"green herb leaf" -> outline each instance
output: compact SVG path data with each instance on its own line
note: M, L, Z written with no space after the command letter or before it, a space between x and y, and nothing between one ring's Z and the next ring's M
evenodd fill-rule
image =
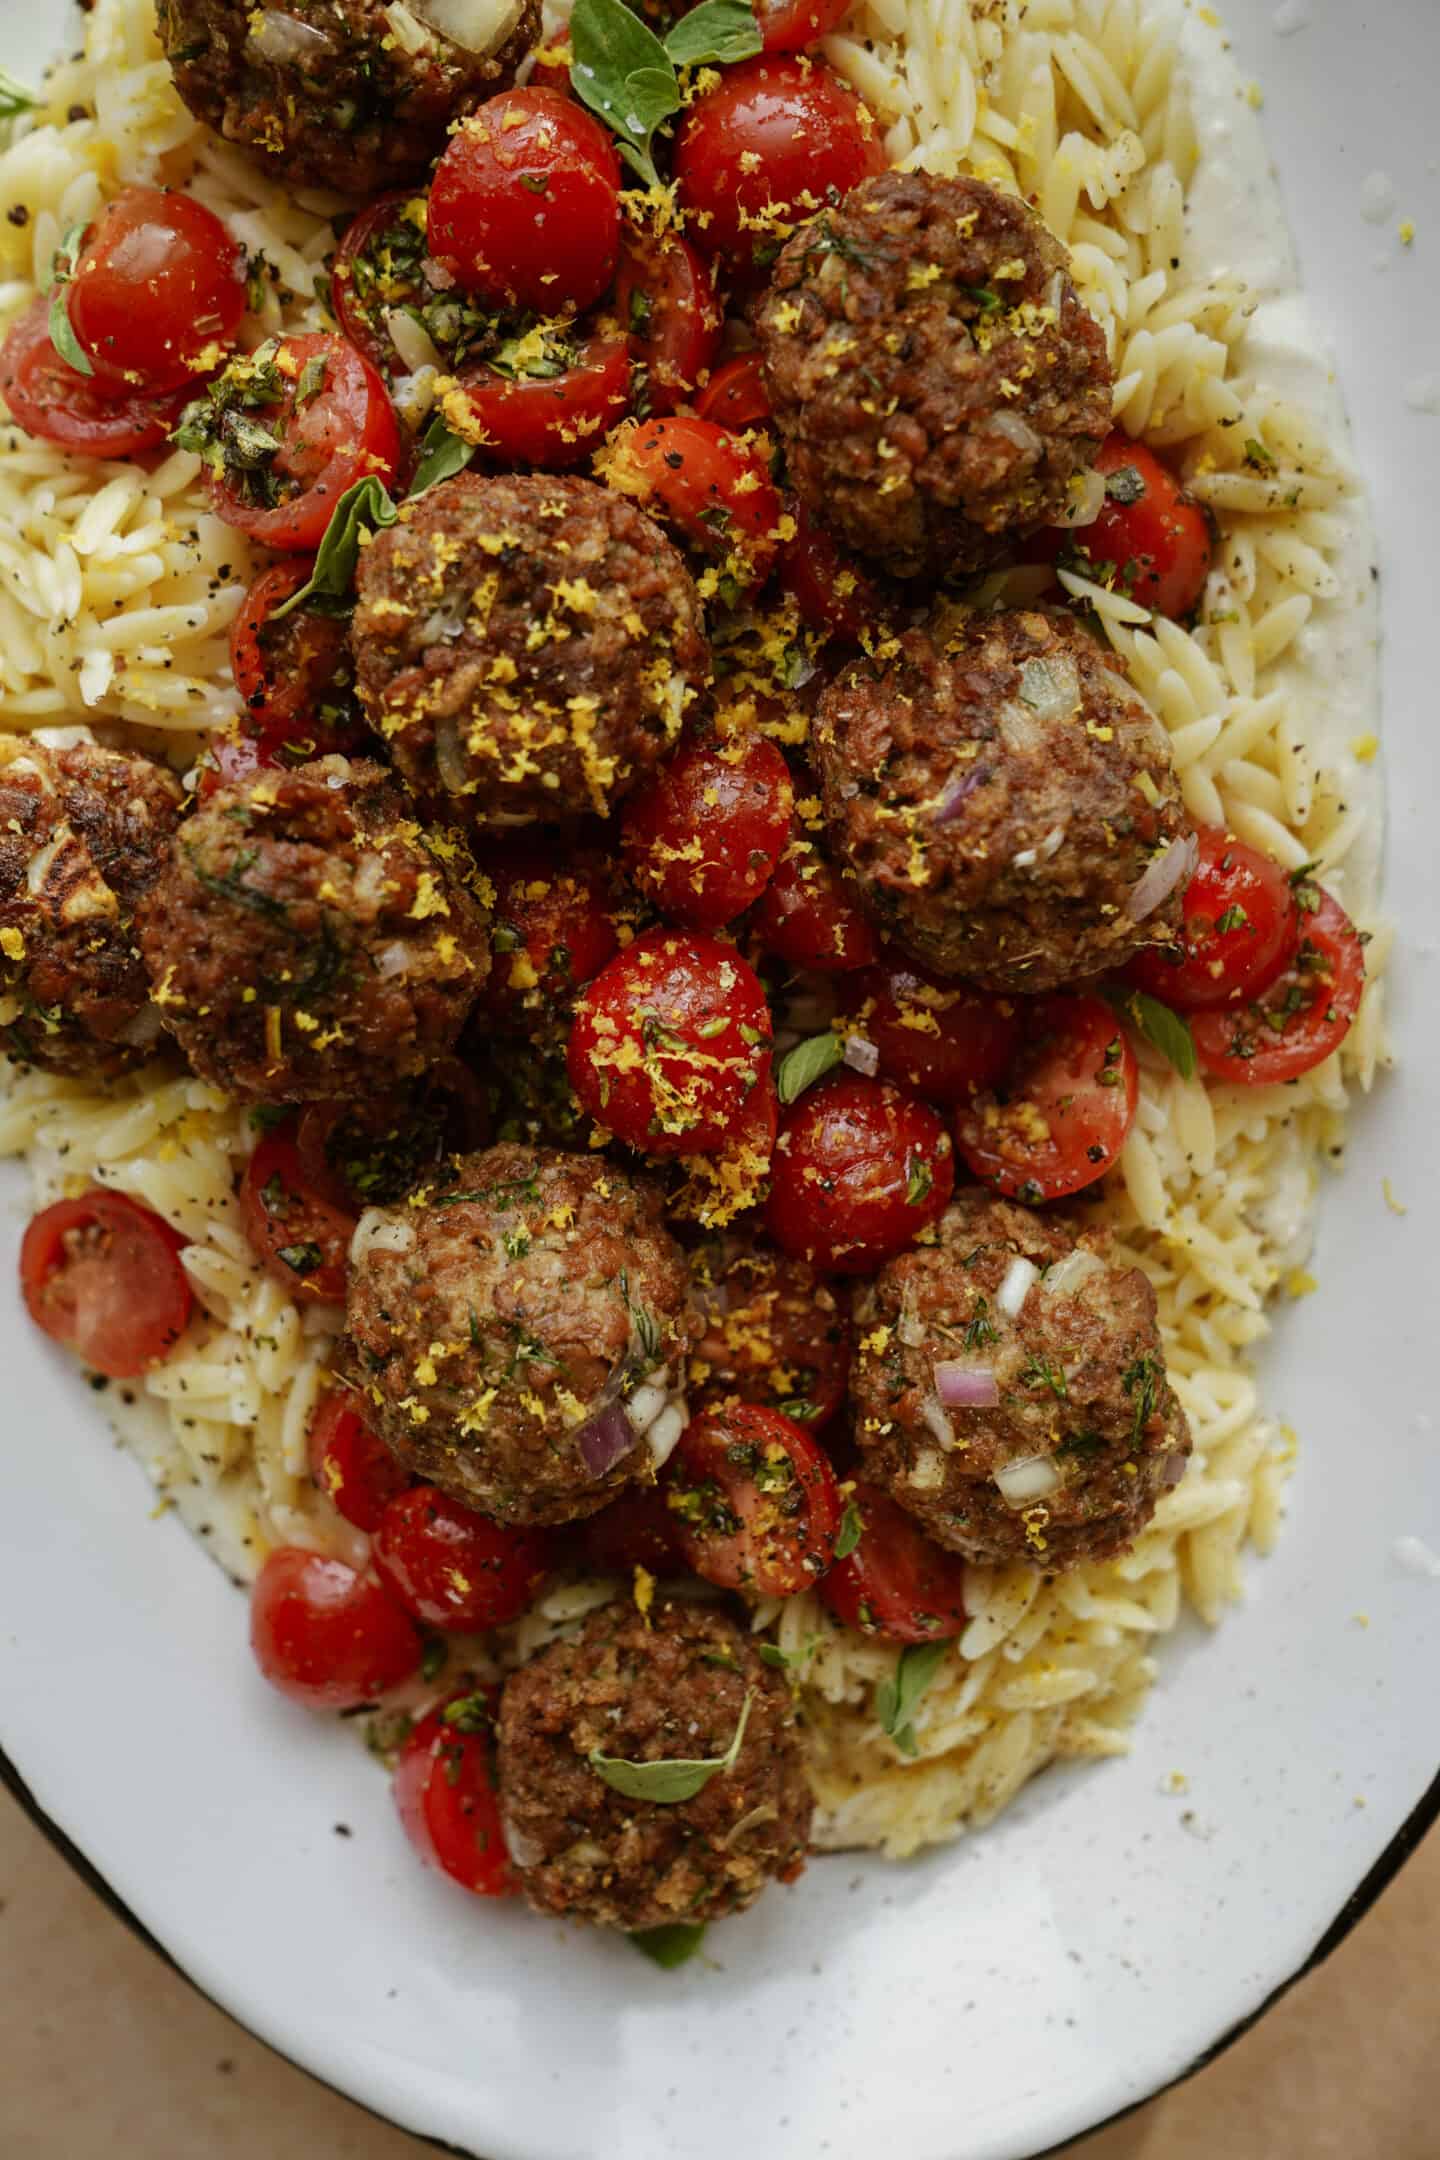
M704 0L679 20L664 39L664 51L677 68L713 63L733 63L758 53L764 44L750 0Z
M834 1548L835 1560L843 1560L853 1553L860 1542L863 1532L863 1519L857 1504L853 1498L847 1502Z
M289 1268L299 1275L304 1276L314 1272L322 1265L323 1255L320 1246L312 1241L288 1245L277 1249L277 1257Z
M805 1040L790 1051L781 1062L777 1078L778 1095L782 1104L789 1105L808 1087L843 1061L843 1044L836 1034L828 1032Z
M441 481L454 476L468 467L476 454L477 445L455 434L438 414L433 418L421 439L420 454L408 495L411 500Z
M706 1933L706 1922L668 1924L630 1934L628 1939L636 1949L662 1969L673 1970L689 1961L700 1949Z
M906 1196L907 1204L917 1206L924 1202L933 1188L933 1173L929 1163L921 1157L914 1157L907 1164L907 1185Z
M874 1712L884 1731L905 1754L913 1756L919 1751L913 1727L914 1712L942 1663L954 1646L948 1641L907 1646L899 1655L893 1675L877 1684L874 1700Z
M76 224L67 233L55 255L48 321L49 339L61 358L78 373L91 378L94 373L93 363L77 339L68 314L68 295L86 229L83 224Z
M1188 1022L1161 1001L1140 990L1129 991L1115 987L1104 990L1107 1001L1139 1034L1162 1054L1184 1080L1192 1080L1198 1068L1194 1040Z
M317 606L337 612L349 598L361 547L361 533L394 525L399 513L385 486L373 473L355 484L340 497L319 548L310 580L272 613L272 620L280 619L302 606Z
M1227 907L1215 921L1214 929L1217 936L1223 936L1248 926L1250 919L1244 907L1237 902Z
M323 354L315 354L305 361L295 387L294 402L298 408L312 401L324 387L328 370L328 362Z
M1243 447L1243 462L1260 473L1273 473L1277 468L1277 462L1273 454L1259 439L1251 437L1245 440Z
M590 1750L588 1762L607 1784L627 1798L669 1805L686 1801L696 1796L714 1776L733 1769L741 1749L753 1699L753 1690L747 1692L732 1741L722 1757L703 1759L663 1759L639 1762L605 1756L598 1748Z
M650 149L655 128L681 108L681 96L675 69L662 43L621 0L577 0L570 22L572 51L571 84L577 96L608 125L618 138L622 155L648 186L660 181Z
M1144 498L1146 491L1144 479L1138 469L1133 464L1118 468L1105 476L1105 493L1107 498L1123 506L1129 506Z
M12 118L24 111L35 108L39 102L37 95L31 92L5 70L0 67L0 119Z

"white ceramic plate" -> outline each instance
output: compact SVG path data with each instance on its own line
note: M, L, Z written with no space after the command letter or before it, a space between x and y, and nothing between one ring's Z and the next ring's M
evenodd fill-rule
M1129 1760L1041 1778L990 1834L903 1869L835 1857L713 1939L715 1962L665 1976L618 1943L466 1901L412 1864L388 1797L346 1733L291 1710L251 1671L239 1598L173 1521L155 1521L135 1463L106 1444L91 1399L0 1294L6 1397L0 1458L0 1730L20 1789L199 1985L285 2054L397 2122L493 2160L727 2160L736 2151L772 2159L1018 2160L1089 2128L1193 2067L1344 1933L1438 1809L1440 1585L1397 1561L1396 1540L1413 1533L1440 1552L1440 1459L1433 1433L1434 1225L1440 1158L1427 1114L1440 1047L1433 908L1437 761L1434 566L1440 546L1440 421L1405 402L1440 379L1440 211L1432 98L1440 73L1440 13L1429 0L1235 7L1241 66L1266 85L1269 129L1317 318L1333 343L1382 537L1390 906L1409 935L1395 977L1402 1071L1356 1121L1347 1176L1324 1195L1318 1295L1282 1319L1266 1361L1268 1397L1304 1435L1287 1530L1275 1559L1252 1568L1250 1601L1211 1642L1194 1631L1172 1646ZM54 39L53 0L7 0L1 60L21 74L39 69ZM1413 251L1361 219L1361 181L1382 167L1418 232ZM13 1280L19 1179L7 1186L0 1281ZM1385 1207L1385 1176L1410 1207L1403 1221ZM1189 1780L1183 1801L1161 1789L1175 1769Z

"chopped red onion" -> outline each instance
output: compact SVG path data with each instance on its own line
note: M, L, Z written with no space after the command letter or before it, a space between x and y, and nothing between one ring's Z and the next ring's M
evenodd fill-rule
M850 1035L844 1039L843 1060L846 1066L868 1077L876 1077L879 1065L879 1051L876 1045L858 1036Z
M998 1382L994 1371L983 1365L968 1364L960 1360L944 1360L936 1363L933 1369L935 1387L941 1403L950 1408L984 1408L997 1407L999 1400Z
M1164 1489L1176 1486L1183 1480L1188 1464L1188 1457L1178 1450L1168 1454L1161 1468L1161 1484Z
M599 1479L636 1444L637 1436L621 1404L613 1403L582 1427L577 1437L581 1456L592 1477Z
M1197 836L1191 834L1175 840L1151 862L1132 888L1125 905L1125 913L1134 922L1143 921L1160 907L1178 885L1189 880L1198 859L1199 845Z
M280 10L265 9L250 31L247 42L260 57L276 65L313 60L334 51L333 41L324 30Z
M990 768L976 762L961 776L948 784L932 817L932 824L939 826L954 820L968 796L990 777Z

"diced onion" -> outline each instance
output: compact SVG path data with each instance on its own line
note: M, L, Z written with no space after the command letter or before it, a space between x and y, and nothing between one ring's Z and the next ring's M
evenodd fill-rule
M898 1322L896 1331L900 1341L907 1347L919 1347L925 1340L926 1333L924 1324L912 1310L904 1310Z
M936 1363L933 1369L936 1391L941 1403L950 1408L989 1408L997 1406L999 1401L998 1381L993 1370L985 1365L970 1364L960 1360L944 1360Z
M879 1051L876 1045L858 1036L848 1035L844 1041L843 1060L846 1066L868 1077L876 1077L879 1065Z
M988 432L1001 436L1027 455L1036 455L1043 447L1040 437L1033 428L1016 414L1003 408L989 414L984 424Z
M997 723L1000 735L1009 749L1019 754L1038 748L1041 740L1041 731L1034 713L1018 700L1007 700L999 709Z
M686 1408L681 1401L671 1401L650 1427L645 1437L656 1467L663 1467L681 1436L687 1423Z
M396 42L402 49L412 54L427 50L432 46L432 33L429 26L417 19L403 0L390 0L384 11Z
M1046 1296L1073 1295L1093 1276L1103 1271L1103 1264L1095 1254L1083 1248L1078 1248L1046 1271L1042 1284L1042 1291Z
M53 751L61 751L78 746L94 744L95 740L94 732L86 723L68 726L43 727L32 731L29 739Z
M414 956L410 945L405 940L397 939L388 942L378 949L375 958L375 971L382 980L392 980L406 973L410 967Z
M1178 1449L1168 1454L1162 1466L1160 1480L1162 1487L1171 1488L1178 1485L1184 1478L1188 1465L1188 1457Z
M425 367L440 368L443 364L441 356L425 328L412 314L402 308L390 308L383 311L382 319L389 335L406 368L413 372Z
M441 717L436 720L434 739L436 767L442 785L449 794L462 794L470 779L468 755L458 721L452 717Z
M1014 1460L994 1472L994 1481L1007 1505L1013 1508L1023 1507L1045 1498L1056 1490L1063 1480L1051 1456L1038 1455Z
M518 1868L525 1869L537 1865L544 1857L544 1845L529 1833L519 1830L507 1817L502 1825L506 1849L511 1860Z
M1013 1319L1018 1317L1033 1286L1039 1275L1039 1270L1035 1263L1023 1256L1018 1256L1011 1262L997 1294L997 1307L1007 1317Z
M252 23L247 42L252 52L274 65L313 61L334 51L333 41L324 30L280 10L266 9Z
M1104 507L1107 497L1105 476L1093 469L1076 477L1071 483L1070 501L1061 522L1066 529L1081 529L1093 524Z
M932 1491L944 1484L945 1468L943 1457L936 1449L925 1449L918 1454L909 1472L907 1482L912 1489L922 1491Z
M1178 885L1189 880L1198 860L1199 845L1197 836L1190 834L1171 842L1167 848L1151 862L1132 888L1125 904L1125 913L1134 922L1143 921L1160 907Z
M464 50L483 57L497 50L508 40L523 14L524 0L412 0L413 13Z
M1066 719L1082 703L1078 667L1070 656L1062 653L1028 661L1021 672L1020 701L1042 723Z
M920 1413L922 1421L944 1450L950 1451L956 1447L957 1442L953 1424L945 1410L936 1398L927 1398Z
M401 1254L410 1252L416 1243L416 1229L412 1222L394 1219L387 1210L372 1208L363 1212L352 1235L349 1248L349 1260L352 1267L360 1265L373 1250Z
M966 771L949 782L932 816L932 825L941 826L955 820L968 796L990 778L990 767L974 762Z
M613 1403L579 1429L577 1436L579 1451L587 1469L594 1478L602 1478L636 1443L636 1437L622 1407L617 1403Z
M623 1404L625 1414L634 1430L641 1434L646 1432L664 1408L668 1398L663 1370L639 1385Z

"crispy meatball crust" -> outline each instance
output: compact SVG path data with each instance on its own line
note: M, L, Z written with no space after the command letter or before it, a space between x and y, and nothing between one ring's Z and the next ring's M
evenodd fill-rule
M489 964L485 911L461 874L479 884L457 844L422 831L407 800L378 763L332 756L218 791L179 827L168 865L145 896L140 913L141 949L165 1022L200 1074L241 1099L288 1103L367 1094L420 1074L452 1049Z
M1144 945L1169 942L1180 925L1183 877L1163 904L1138 922L1126 911L1131 893L1152 860L1191 834L1165 734L1111 657L1067 614L1029 610L985 615L951 612L849 666L822 697L812 740L831 845L884 933L927 967L1006 991L1041 991L1113 970Z
M803 1868L813 1809L791 1695L783 1676L762 1662L750 1637L715 1606L668 1602L645 1617L628 1601L591 1612L578 1636L553 1643L508 1679L499 1718L499 1782L507 1843L532 1907L626 1930L706 1920L746 1909L770 1879L793 1880ZM750 1712L735 1767L713 1776L692 1799L671 1804L627 1798L607 1784L588 1760L592 1750L627 1761L716 1759L727 1753L748 1699Z
M1001 537L1058 521L1066 507L1070 481L1088 468L1110 425L1112 376L1102 331L1073 291L1066 252L1023 202L975 179L892 172L867 181L801 229L782 251L756 322L777 427L785 445L791 481L808 506L851 545L899 576L962 576L992 560Z
M1149 1520L1160 1494L1181 1477L1191 1444L1187 1420L1166 1376L1153 1289L1140 1271L1117 1262L1106 1233L970 1190L960 1195L942 1219L936 1245L910 1250L885 1266L856 1303L857 1352L850 1388L864 1476L882 1486L941 1544L982 1563L1022 1562L1051 1572L1112 1555L1130 1546ZM949 1359L994 1373L1000 1400L994 1408L941 1410L933 1367ZM1078 1252L1094 1261L1089 1271L1054 1291L1035 1281L1014 1319L999 1304L1000 1290L1017 1256L1047 1271ZM1052 1491L1012 1506L994 1481L997 1470L1037 1456L1049 1459L1062 1480ZM956 1445L944 1444L947 1418Z
M163 1032L135 939L134 910L164 863L183 800L180 784L166 769L145 758L84 743L53 749L33 739L0 735L0 1045L18 1061L75 1077L110 1078L154 1054Z
M462 474L427 491L361 554L352 636L360 695L373 725L386 737L398 768L423 798L478 826L507 826L610 810L666 754L709 668L697 590L677 550L652 521L628 501L581 477Z
M403 1205L364 1218L351 1271L341 1369L366 1392L375 1426L400 1461L463 1502L505 1523L576 1521L597 1511L628 1483L653 1481L656 1458L684 1427L683 1367L694 1326L685 1259L666 1228L658 1189L594 1157L504 1143L451 1162L451 1183L434 1182ZM606 1414L625 1451L597 1470L588 1429Z
M516 69L537 41L541 24L538 0L521 0L513 26L496 52L482 59L433 29L420 50L411 52L396 35L383 0L284 0L283 6L257 6L254 0L157 0L158 31L180 95L198 118L296 185L328 187L359 198L421 180L445 147L451 123L512 82Z

